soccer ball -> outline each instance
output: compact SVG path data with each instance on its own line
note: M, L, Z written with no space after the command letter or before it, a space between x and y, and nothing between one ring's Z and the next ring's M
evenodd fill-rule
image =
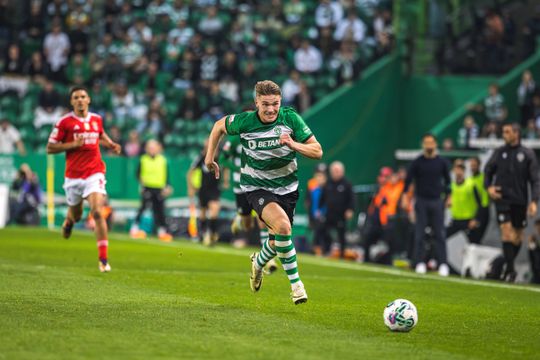
M385 325L391 330L394 331L407 332L414 328L418 322L418 314L415 305L410 301L403 299L397 299L388 304L384 310L383 315Z

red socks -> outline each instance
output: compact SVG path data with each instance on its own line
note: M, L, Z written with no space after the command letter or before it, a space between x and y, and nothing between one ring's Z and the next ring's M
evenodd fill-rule
M103 263L107 263L108 255L107 257L108 244L108 240L106 239L104 240L98 240L97 243L99 256L99 260Z

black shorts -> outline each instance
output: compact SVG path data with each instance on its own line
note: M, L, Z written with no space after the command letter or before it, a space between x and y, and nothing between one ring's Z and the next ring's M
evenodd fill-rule
M511 222L512 226L517 229L524 229L527 225L527 206L523 205L507 204L496 204L497 218L498 223L500 224L508 222Z
M198 193L200 207L205 208L207 208L210 201L219 201L220 199L220 190L218 189L207 189L201 188Z
M264 208L268 203L274 202L278 204L286 213L292 226L293 220L296 205L299 196L298 191L296 191L283 195L277 195L272 193L265 190L257 190L255 191L245 193L249 203L256 212L262 221L261 215Z
M244 216L250 215L253 208L252 207L249 202L245 193L239 193L235 194L237 210L238 214Z

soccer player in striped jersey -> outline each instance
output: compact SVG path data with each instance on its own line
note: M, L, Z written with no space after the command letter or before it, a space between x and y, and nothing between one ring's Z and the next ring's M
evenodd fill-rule
M220 162L224 165L223 175L224 181L224 188L228 188L232 185L232 189L235 195L237 210L237 215L234 219L231 228L233 234L243 231L249 231L253 228L254 224L252 213L253 210L240 186L242 146L239 135L229 136L222 149ZM268 240L269 236L268 229L264 223L259 219L258 223L261 246ZM270 274L277 270L278 266L275 259L271 259L266 265L265 270L265 274Z
M220 175L220 169L215 159L217 147L223 135L239 135L243 150L240 183L241 188L245 193L250 204L270 230L270 238L265 243L259 253L252 254L251 259L252 264L250 282L251 289L255 292L260 290L263 278L263 268L270 259L278 256L291 284L293 302L297 304L307 302L308 296L299 275L295 249L291 237L294 211L298 197L298 186L296 152L313 159L322 159L322 148L305 122L292 108L281 108L281 88L271 80L258 81L255 87L255 103L257 110L227 116L216 122L209 137L208 149L205 160L206 166L215 173L217 179Z
M83 87L73 87L70 92L70 101L73 111L62 117L55 125L50 135L46 149L48 154L66 153L66 163L64 188L66 195L66 201L69 206L65 221L62 227L63 237L67 239L71 236L73 225L80 220L83 212L83 201L87 200L90 206L90 211L95 223L95 232L97 243L99 261L98 265L101 272L109 272L111 268L108 259L108 231L106 221L102 214L106 194L105 165L101 157L100 144L112 150L117 154L121 154L121 146L111 140L104 130L101 115L89 112L90 97L87 90Z

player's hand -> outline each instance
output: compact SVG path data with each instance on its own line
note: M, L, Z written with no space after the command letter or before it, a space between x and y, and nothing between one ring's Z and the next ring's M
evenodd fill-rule
M214 161L212 161L205 164L209 171L210 171L214 173L216 179L219 179L220 177L220 169L218 163Z
M351 220L353 218L354 212L353 210L349 209L347 211L346 209L345 215L345 219L347 220Z
M110 146L110 147L116 155L120 155L122 150L122 149L121 145L116 143L112 142Z
M173 192L173 188L169 185L168 185L161 191L161 195L165 198L169 197Z
M487 190L490 197L494 200L498 200L502 198L501 189L501 187L499 186L489 186Z
M529 217L534 217L537 213L537 205L534 201L530 203L528 207L528 213Z
M401 200L401 207L404 211L408 211L410 206L410 201L408 197L409 196L403 196Z
M446 199L446 200L445 204L446 208L451 208L452 204L452 200L450 196Z
M288 146L290 149L295 150L294 147L295 142L289 134L282 134L280 137L280 144Z
M73 143L73 147L76 148L78 148L84 145L84 138L81 136L77 136L73 139L75 140L71 143Z
M478 227L479 226L479 222L477 220L473 219L469 221L468 225L468 229L472 230Z

